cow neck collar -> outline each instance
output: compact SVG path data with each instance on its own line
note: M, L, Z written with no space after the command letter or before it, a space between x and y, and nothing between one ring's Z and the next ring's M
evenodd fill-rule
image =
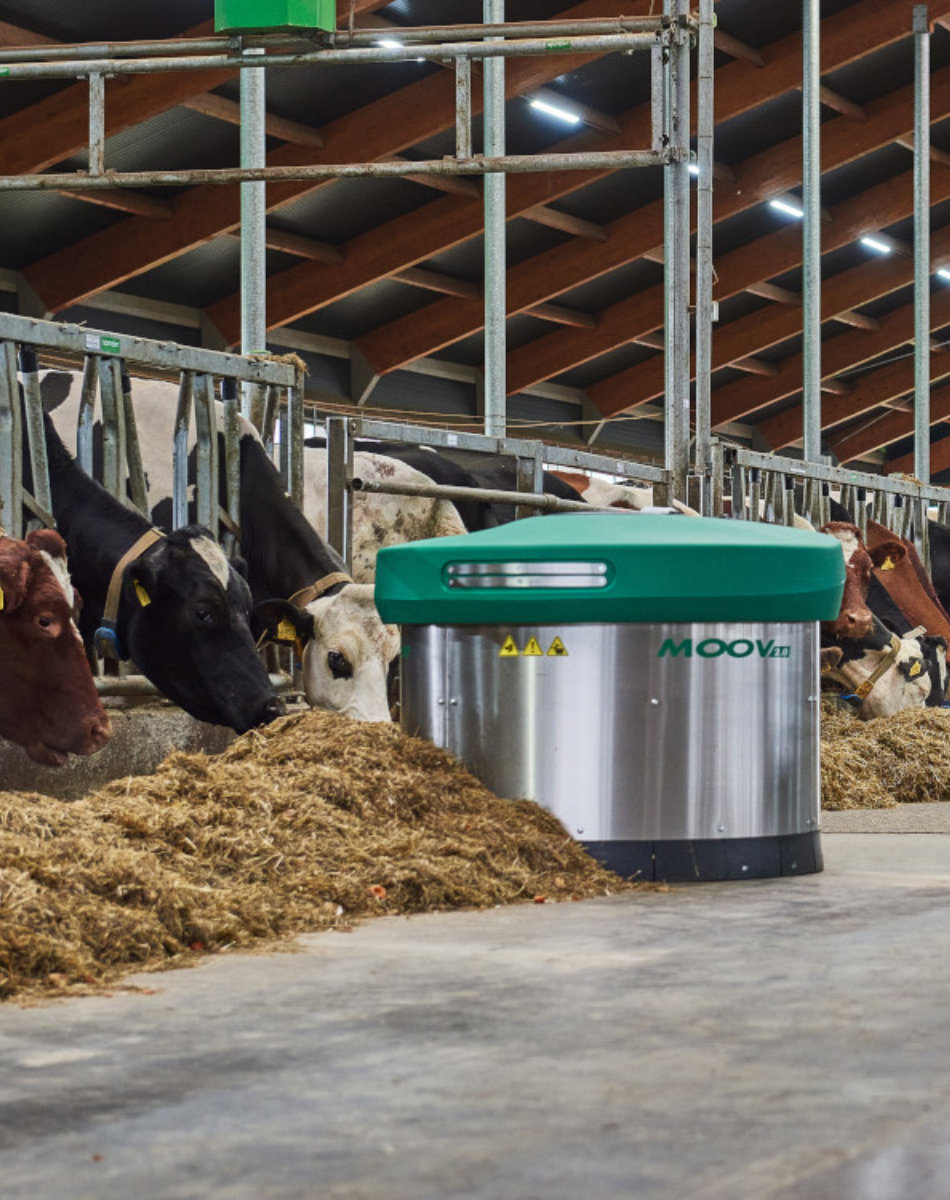
M166 536L155 528L150 528L136 540L120 558L113 569L108 589L101 625L96 631L95 639L97 651L104 656L115 657L121 660L124 656L116 631L123 576L127 567L143 555L146 550L156 542L162 539Z
M336 589L353 583L351 576L345 572L339 571L325 575L314 583L303 588L292 594L289 598L289 602L303 608Z
M895 664L900 653L903 638L892 632L890 646L875 670L851 692L845 698L852 696L858 699L859 703L858 707L863 706L876 684ZM827 668L821 672L822 676L839 683L848 689L851 685L838 668ZM907 637L918 637L926 632L925 626L919 626L902 636Z

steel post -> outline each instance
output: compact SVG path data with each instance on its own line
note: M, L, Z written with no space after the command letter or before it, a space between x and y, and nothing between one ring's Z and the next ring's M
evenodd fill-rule
M930 39L927 4L918 4L913 7L913 26L915 57L914 126L914 291L915 313L914 474L923 484L930 481L930 172Z
M689 37L685 22L688 12L688 0L665 0L664 11L670 10L675 19L671 32L668 72L668 112L669 148L674 157L664 171L665 211L664 263L665 308L665 464L669 474L670 499L686 500L689 457L690 355L689 304L690 274L690 177L688 167L690 122Z
M173 495L172 499L173 511L172 522L173 528L177 529L189 524L188 499L188 460L189 438L194 387L194 373L190 371L182 371L180 376L178 400L175 423L173 458Z
M203 373L195 376L193 384L196 437L196 461L195 494L198 523L207 527L217 540L219 527L218 513L219 509L218 452L217 428L214 403L213 377Z
M712 297L713 175L714 102L714 23L713 0L700 0L698 40L697 123L697 205L695 331L695 358L696 394L694 469L704 482L703 494L708 491L708 473L710 469L712 329L713 305Z
M484 179L484 355L485 367L484 430L489 436L504 436L506 428L506 176L501 172L486 175ZM503 58L490 58L483 61L484 88L483 153L488 157L505 155L505 75ZM483 15L486 23L500 23L504 17L504 0L483 0Z
M349 486L353 468L353 440L348 418L330 417L326 421L326 503L327 523L326 536L328 543L341 555L349 569L352 559L352 497Z
M803 455L807 463L818 463L821 455L821 275L820 104L820 21L819 0L802 0L803 22L803 78L802 101L803 151L803 257L802 278L803 326Z
M0 530L15 538L21 537L23 525L22 500L22 458L21 413L17 372L16 348L12 342L4 341L0 345Z
M266 182L246 182L241 185L241 350L246 355L266 352ZM241 71L240 106L240 159L242 169L259 168L266 166L266 96L265 71L262 67ZM244 387L242 398L242 414L251 419L253 397L250 388ZM263 51L247 50L248 55L261 55Z

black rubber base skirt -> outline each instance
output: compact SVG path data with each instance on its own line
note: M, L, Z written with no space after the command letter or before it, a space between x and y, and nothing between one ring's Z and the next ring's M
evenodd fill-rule
M644 880L673 882L751 879L814 873L824 870L818 831L752 838L652 841L598 841L582 843L591 855L620 875Z

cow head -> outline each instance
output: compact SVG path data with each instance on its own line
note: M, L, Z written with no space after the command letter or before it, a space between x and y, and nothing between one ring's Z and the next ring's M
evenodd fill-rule
M67 573L65 542L52 530L31 531L24 542L0 536L0 736L22 745L33 761L50 766L63 766L69 753L88 755L102 747L112 735L111 723L100 702L73 616L76 599Z
M822 631L836 638L861 639L871 632L873 618L867 603L867 593L871 578L872 559L865 547L859 531L855 525L845 522L833 521L822 527L821 532L834 536L840 542L846 567L846 576L839 613L834 621L822 622Z
M285 600L270 600L258 605L255 611L273 640L298 643L302 650L302 664L305 695L311 705L337 712L356 720L391 721L387 687L389 666L398 657L400 642L397 629L382 622L375 606L373 586L350 584L334 595L322 597L301 608Z
M900 637L889 630L874 616L870 633L859 639L842 639L836 646L823 648L821 652L821 669L823 674L831 673L833 679L858 696L857 713L864 720L893 714L905 708L942 704L947 682L946 644L942 638L910 634ZM862 685L870 690L862 691Z
M251 593L246 581L214 540L208 530L200 526L186 526L159 540L125 569L116 631L127 655L162 693L199 720L229 726L239 733L279 717L285 708L273 689L250 632Z

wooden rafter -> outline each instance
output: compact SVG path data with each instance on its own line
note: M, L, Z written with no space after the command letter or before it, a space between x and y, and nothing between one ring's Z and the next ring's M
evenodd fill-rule
M898 350L912 340L914 333L914 307L911 302L879 317L879 328L875 332L853 329L824 340L822 344L822 371L825 376L834 377L853 370L865 363ZM802 370L801 354L794 354L781 362L778 376L762 388L758 380L746 379L714 389L712 399L712 420L716 426L742 419L773 402L796 394L801 390ZM802 434L801 409L791 409L777 417L768 419L758 427L774 448L795 442ZM950 291L942 290L931 296L932 325L936 328L950 324ZM774 431L779 419L786 423L779 438ZM846 420L851 410L847 408L835 419Z
M777 344L799 333L801 326L800 313L785 306L775 305L755 312L718 328L713 348L713 369L729 365L739 358ZM827 320L852 304L857 294L867 301L888 294L908 285L913 279L913 263L894 257L886 259L872 258L825 281L822 290L822 318ZM663 360L656 359L630 368L587 388L590 399L606 417L630 407L629 397L636 397L635 404L646 403L663 393ZM935 232L932 241L934 259L950 254L950 226Z
M509 269L507 280L507 302L510 315L632 261L662 238L663 205L659 201L624 215L606 226L607 239L599 246L568 242ZM663 309L662 288L654 288L625 300L600 316L596 336L572 335L536 339L516 352L509 364L509 384L514 392L624 343L639 332L660 327ZM360 340L361 351L381 375L478 331L483 315L474 309L447 301L373 331ZM834 118L823 125L823 164L828 170L889 144L912 120L911 90L904 87L869 106L870 120L857 127L846 118ZM821 236L825 252L913 212L912 176L910 172L864 194L836 206ZM801 258L800 225L789 225L718 260L716 296L718 300L798 265ZM742 192L717 191L715 211L718 220L732 216L791 186L801 175L801 142L795 137L737 166ZM950 113L950 70L935 73L932 81L933 113ZM392 223L378 231L386 237L387 253L395 256L401 231ZM934 173L935 204L942 187L950 199L950 174ZM513 208L521 179L509 185L509 213Z

